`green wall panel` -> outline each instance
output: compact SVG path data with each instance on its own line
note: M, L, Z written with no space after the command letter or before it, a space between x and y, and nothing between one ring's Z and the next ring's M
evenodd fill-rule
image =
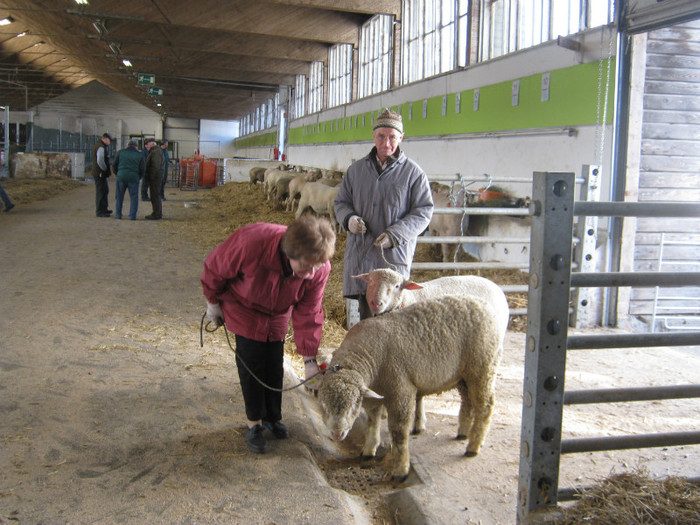
M410 137L433 136L539 128L590 125L596 125L601 118L605 93L601 93L601 116L597 115L600 65L606 72L607 60L568 67L550 72L549 101L541 101L542 73L520 78L518 105L512 106L512 80L479 88L479 108L474 112L474 88L460 92L460 107L457 113L455 93L448 94L443 115L443 96L427 98L426 114L424 118L424 99L402 104L400 108L404 124L405 134ZM289 144L352 142L370 140L373 118L370 112L358 115L290 128ZM608 107L614 101L614 83L612 79L608 89ZM612 122L613 110L607 109L607 124ZM271 133L272 139L263 145L273 145L277 137ZM614 72L615 65L613 58L610 66ZM392 106L393 111L399 111L399 106ZM237 146L246 139L238 139ZM605 89L604 80L601 89Z

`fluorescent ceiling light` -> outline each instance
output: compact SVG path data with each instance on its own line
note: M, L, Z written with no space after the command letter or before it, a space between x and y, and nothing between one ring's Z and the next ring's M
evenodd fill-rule
M83 5L88 5L88 0L75 0L76 4Z
M132 67L132 63L127 59L123 59L122 63L123 61L124 66L128 67Z
M0 20L0 26L8 25L14 22L13 18L8 16L8 17L1 19Z

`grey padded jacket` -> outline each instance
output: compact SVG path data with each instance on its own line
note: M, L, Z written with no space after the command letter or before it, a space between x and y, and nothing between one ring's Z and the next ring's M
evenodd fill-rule
M343 296L353 298L366 292L366 283L352 277L379 268L393 268L408 278L416 244L416 237L427 228L433 214L433 202L428 177L419 165L397 150L398 156L381 174L376 158L376 147L368 155L352 164L343 178L334 206L336 218L346 229L350 217L357 215L363 219L367 227L367 234L358 235L348 232L344 259ZM396 245L384 250L372 245L376 238L385 231L389 233Z

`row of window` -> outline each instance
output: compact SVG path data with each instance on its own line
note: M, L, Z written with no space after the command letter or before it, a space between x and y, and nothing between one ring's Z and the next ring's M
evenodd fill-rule
M340 44L330 47L327 67L321 62L312 62L308 75L297 75L290 106L291 118L297 118L382 92L399 83L403 85L491 59L586 29L611 23L614 19L614 0L402 0L402 22L389 15L376 15L362 26L356 58L353 44ZM241 121L241 134L246 135L278 124L279 96L259 106ZM399 44L400 71L398 80L394 78L394 47ZM357 67L357 90L353 97L353 67Z

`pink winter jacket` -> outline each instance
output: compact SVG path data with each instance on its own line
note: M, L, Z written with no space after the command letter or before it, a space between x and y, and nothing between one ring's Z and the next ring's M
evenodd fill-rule
M205 258L201 279L204 295L211 304L220 303L224 314L226 327L234 333L255 341L282 341L288 332L290 316L293 323L295 342L301 356L315 356L320 343L324 318L322 300L325 286L331 270L330 262L314 273L313 279L302 279L293 274L287 256L282 252L280 244L287 227L282 225L263 223L256 223L239 228Z

